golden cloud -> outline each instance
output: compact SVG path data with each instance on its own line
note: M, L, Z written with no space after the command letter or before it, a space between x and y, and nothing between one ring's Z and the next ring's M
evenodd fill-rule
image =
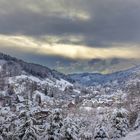
M28 52L33 53L44 55L51 55L64 57L74 59L84 59L103 58L111 58L115 57L124 58L140 58L140 46L138 45L119 44L115 44L112 48L111 46L107 48L100 48L76 45L66 44L60 44L54 43L50 45L49 43L44 41L40 41L30 37L22 36L12 36L0 35L0 48L11 49L15 49L18 51Z

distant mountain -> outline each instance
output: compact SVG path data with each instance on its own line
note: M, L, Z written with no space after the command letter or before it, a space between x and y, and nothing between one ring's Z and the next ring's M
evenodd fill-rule
M137 76L139 76L140 78L140 66L136 66L127 70L117 72L109 74L105 74L93 73L87 73L75 74L71 74L68 76L80 84L87 86L92 86L96 84L103 84L109 82L115 81L116 80L122 82L128 80L130 78L132 79L136 77Z
M103 59L95 58L97 59L87 60L82 60L72 61L68 61L67 65L62 62L57 63L54 67L54 69L58 70L59 71L67 74L78 73L84 73L88 72L93 73L98 73L107 74L119 71L126 70L137 65L140 65L140 60L136 59L129 59L117 58Z

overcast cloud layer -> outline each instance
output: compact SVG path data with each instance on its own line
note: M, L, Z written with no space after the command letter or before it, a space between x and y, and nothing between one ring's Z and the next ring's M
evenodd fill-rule
M31 55L56 56L63 57L71 59L81 59L104 58L116 57L123 58L139 58L140 56L139 52L140 48L140 19L139 15L140 11L140 0L0 0L0 49L9 52L13 50L19 52L22 56L22 53Z

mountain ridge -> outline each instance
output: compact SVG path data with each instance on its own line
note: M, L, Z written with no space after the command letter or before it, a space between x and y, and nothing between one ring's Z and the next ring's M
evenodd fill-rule
M126 70L122 70L117 72L107 74L95 73L87 73L73 74L69 74L69 78L70 77L74 80L78 82L80 84L88 86L92 86L97 83L99 84L115 80L116 79L121 79L125 78L126 79L130 77L131 76L135 76L135 74L134 73L138 71L139 69L140 71L140 65L133 67Z
M14 65L15 64L16 66L16 64L20 65L21 69L34 76L36 76L40 78L48 78L46 77L52 78L61 79L61 78L70 82L74 82L74 81L64 74L57 71L53 69L51 69L45 66L43 66L39 64L32 63L26 62L20 59L18 59L15 57L13 57L9 55L5 54L1 52L0 53L0 58L1 60L5 60Z

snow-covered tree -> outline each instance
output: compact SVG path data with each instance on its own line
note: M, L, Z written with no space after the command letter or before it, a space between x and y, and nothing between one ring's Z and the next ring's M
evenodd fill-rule
M99 123L100 124L97 123L94 134L94 139L97 140L108 140L109 136L106 128L103 124L103 122Z
M68 117L63 121L63 125L61 129L61 139L66 140L78 140L79 138L78 139L79 135L79 127L77 123L77 122L72 119Z
M47 138L49 140L58 140L59 137L60 139L60 130L62 126L62 118L61 111L58 109L54 110L54 111L50 117L50 121L49 125L47 129L47 132L45 138Z
M112 136L114 139L117 138L125 137L129 130L129 123L127 117L127 112L128 114L127 110L126 110L122 108L118 109L115 109L112 116L112 131L113 129L112 133L113 131L113 136Z
M18 129L13 135L12 140L28 140L26 139L31 140L37 140L37 130L35 126L33 124L33 120L31 119L27 121L26 120L25 124L21 125Z
M140 114L139 114L135 123L134 129L136 129L140 127Z

